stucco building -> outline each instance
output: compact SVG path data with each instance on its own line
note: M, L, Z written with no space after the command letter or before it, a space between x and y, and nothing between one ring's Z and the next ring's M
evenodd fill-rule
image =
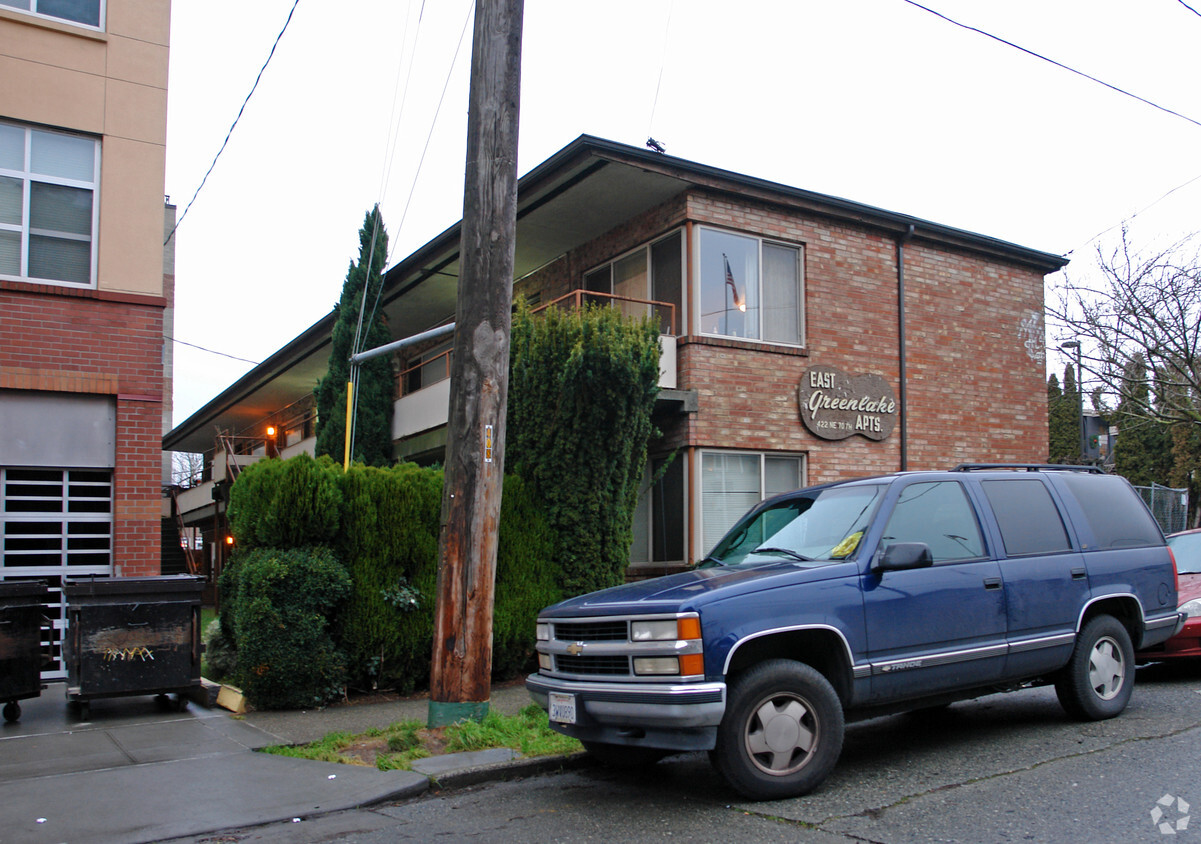
M159 575L164 461L160 439L170 417L170 346L166 343L173 283L172 250L165 246L175 211L164 203L164 184L170 0L0 0L0 539L0 578L48 580L57 603L61 578L71 575Z

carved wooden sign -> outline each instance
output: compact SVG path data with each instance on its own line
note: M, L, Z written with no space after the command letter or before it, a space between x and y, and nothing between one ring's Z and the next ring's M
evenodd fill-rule
M849 375L834 367L819 365L806 369L798 389L801 420L813 434L824 439L837 440L859 435L878 441L888 438L897 422L898 406L892 389L881 376L870 374Z

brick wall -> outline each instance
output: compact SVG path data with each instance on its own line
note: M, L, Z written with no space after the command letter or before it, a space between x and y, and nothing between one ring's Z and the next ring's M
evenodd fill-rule
M143 576L160 574L161 453L163 386L163 299L120 295L0 281L0 389L89 393L116 396L116 464L114 472L114 559L117 576Z
M689 221L728 228L804 247L806 345L799 349L733 339L692 336L680 339L679 388L698 392L698 413L658 420L665 437L657 446L665 451L683 446L807 453L809 483L901 469L901 428L880 443L857 436L831 442L812 435L800 421L797 390L806 367L818 364L832 365L850 374L871 373L884 377L900 398L897 253L895 237L866 227L857 227L796 210L714 192L697 191L677 197L633 219L517 284L518 292L541 291L544 303L580 285L584 272ZM1040 462L1046 459L1047 435L1042 337L1043 281L1040 272L921 240L920 235L905 246L908 395L908 469L946 468L960 462Z

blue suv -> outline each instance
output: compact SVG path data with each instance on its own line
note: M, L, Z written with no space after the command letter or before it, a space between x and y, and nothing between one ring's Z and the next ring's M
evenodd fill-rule
M1121 477L1071 467L970 464L949 471L901 473L816 486L765 500L744 516L694 570L572 598L544 610L537 620L538 671L525 682L533 699L548 711L554 729L580 739L591 754L615 766L646 764L672 752L706 750L730 787L753 800L804 795L824 780L840 756L845 722L1036 685L1053 684L1064 710L1077 719L1096 720L1120 715L1132 696L1135 651L1165 641L1181 626L1174 561L1158 526L1133 488Z

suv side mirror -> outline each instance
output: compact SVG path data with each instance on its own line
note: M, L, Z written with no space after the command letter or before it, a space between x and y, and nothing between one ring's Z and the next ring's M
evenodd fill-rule
M925 542L898 542L887 546L880 557L875 561L872 568L876 571L886 571L905 570L931 566L933 562L932 552Z

